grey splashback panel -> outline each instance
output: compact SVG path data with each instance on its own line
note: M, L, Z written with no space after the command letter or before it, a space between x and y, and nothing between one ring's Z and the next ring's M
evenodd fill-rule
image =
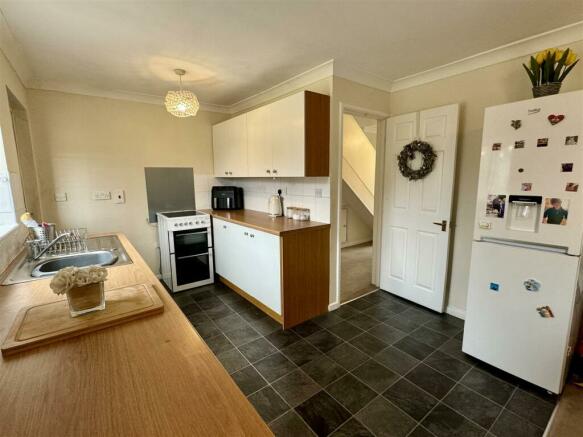
M194 173L193 168L165 167L145 167L145 174L149 219L149 223L157 223L156 212L183 210L191 210L195 209L195 200Z

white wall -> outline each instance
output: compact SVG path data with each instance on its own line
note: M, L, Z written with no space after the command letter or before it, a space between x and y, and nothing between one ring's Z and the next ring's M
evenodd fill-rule
M125 233L155 272L159 271L157 228L146 223L147 213L144 167L194 167L197 207L209 207L212 166L212 125L226 118L224 114L201 111L194 118L180 119L166 113L164 106L50 91L28 90L29 109L39 182L43 219L54 222L63 227L87 227L90 233L117 231ZM90 198L93 190L109 190L124 189L126 196L126 204L115 204L111 201L95 201ZM55 202L54 195L56 191L67 193L69 200L65 202Z
M484 108L491 106L532 98L530 81L521 65L527 58L522 57L437 81L407 89L391 93L391 115L398 115L453 103L461 103L456 180L454 195L454 233L452 243L453 251L449 266L450 272L448 307L459 314L465 313L473 226L474 218L479 166ZM583 88L583 65L577 65L563 84L562 93ZM568 45L579 54L583 53L583 41Z

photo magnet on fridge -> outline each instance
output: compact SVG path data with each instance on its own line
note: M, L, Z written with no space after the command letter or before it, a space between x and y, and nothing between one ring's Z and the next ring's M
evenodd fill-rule
M569 146L578 144L578 136L567 136L565 140L565 145Z
M555 125L559 123L564 120L565 116L566 115L561 114L555 115L557 114L551 114L547 117L551 125Z
M532 189L532 183L522 183L521 186L521 191L531 191Z
M548 145L548 138L539 138L537 141L537 147L547 147Z
M573 170L573 163L562 163L561 166L561 172L572 172Z
M521 120L512 120L511 122L511 126L516 130L520 128L522 124L521 125Z
M500 143L495 143L492 145L492 149L493 151L497 151L501 150L501 148L502 144Z
M514 146L515 149L523 149L525 146L525 141L523 140L519 140L521 141L515 141Z
M488 195L487 199L486 210L486 216L501 218L504 218L505 211L505 207L506 195Z
M566 186L565 191L570 192L577 192L580 184L571 182L569 183L567 183Z
M567 225L569 201L564 199L556 198L544 198L544 211L542 223L544 224L561 225Z

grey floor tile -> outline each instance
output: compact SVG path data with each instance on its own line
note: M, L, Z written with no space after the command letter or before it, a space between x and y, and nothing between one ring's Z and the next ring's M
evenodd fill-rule
M386 390L383 394L384 396L416 420L421 420L438 402L438 400L421 389L414 384L402 378Z
M298 406L295 410L318 436L326 436L330 434L351 417L350 413L329 395L325 392L321 391L303 403Z
M231 376L242 392L247 396L253 393L266 386L267 384L266 382L256 370L252 366L248 366L232 374Z
M230 307L225 304L221 302L221 304L214 307L205 311L205 312L210 319L215 320L223 318L235 313Z
M209 322L211 321L206 314L202 311L200 312L194 313L187 315L186 316L192 324L196 326L198 324L205 322Z
M506 406L507 409L536 425L542 428L546 427L554 408L554 404L545 401L530 394L523 390L517 389Z
M207 339L215 336L221 333L217 326L210 320L206 321L199 323L193 323L193 325L196 330L203 339Z
M434 437L434 435L425 429L423 426L419 425L410 433L408 437Z
M364 333L352 339L349 343L356 347L365 353L372 356L376 354L388 346L388 344L381 340L367 333Z
M324 387L346 374L346 370L327 356L322 356L302 366L302 369L313 379L319 384Z
M348 319L349 322L363 330L367 330L379 324L379 321L365 314L362 313Z
M465 362L472 365L478 361L469 355L465 354L462 350L462 341L452 338L447 342L442 345L439 350Z
M410 431L415 427L416 423L413 419L408 416L398 408L382 397L377 397L357 414L356 418L377 436L400 437L407 436Z
M313 437L315 435L303 420L299 416L295 411L291 410L269 424L269 426L276 437Z
M316 317L313 321L320 326L325 328L341 322L345 319L337 315L335 311L333 312L329 312L320 316Z
M540 428L508 410L504 409L502 413L491 429L491 433L498 437L541 437L544 433L544 429Z
M343 340L330 332L326 330L322 330L315 333L305 339L318 349L323 352L327 352L344 342Z
M403 375L409 372L413 368L421 362L412 356L396 348L391 346L374 355L374 358L382 364L400 374Z
M279 330L271 333L265 336L266 339L279 349L283 348L292 344L300 340L302 338L291 330Z
M328 328L327 329L334 334L339 337L346 341L347 341L364 332L359 328L352 324L348 321L344 321Z
M424 326L433 330L441 333L449 337L452 337L460 333L463 329L463 320L460 326L456 326L450 322L444 319L438 319L436 320L432 320L426 323Z
M399 379L399 375L380 364L374 360L371 359L355 369L352 372L355 376L379 393L381 393Z
M367 332L381 340L386 344L390 345L403 338L408 334L398 329L383 323L381 323L368 330Z
M406 317L411 320L421 325L428 322L432 320L439 320L440 316L439 314L428 310L424 310L419 308L412 308L402 313L404 317Z
M216 319L214 321L218 328L224 332L229 331L236 329L240 329L244 328L248 326L247 322L242 319L238 314L232 313L225 317Z
M239 313L245 320L249 322L254 320L258 320L263 318L268 317L265 313L254 306L252 305L251 307L239 312Z
M362 408L377 396L377 394L373 390L350 374L348 374L343 377L330 384L326 389L329 394L353 414L357 413Z
M298 405L311 397L321 390L321 387L305 373L301 370L297 369L279 379L271 384L272 386L292 408Z
M321 352L308 342L301 340L290 345L280 350L284 355L298 366L302 366L319 357L324 354Z
M422 422L423 426L438 437L480 437L485 435L486 431L471 422L450 408L440 403Z
M223 306L224 304L219 298L213 295L204 296L198 295L194 297L195 301L201 309L206 311L211 309L217 307Z
M225 336L236 346L240 346L256 339L260 337L259 333L249 326L247 326L240 329L236 329L224 332Z
M327 355L344 368L348 370L352 370L369 359L368 355L351 345L347 343L343 343L335 348L328 352Z
M434 348L438 348L439 347L449 340L449 337L427 328L422 326L410 334L410 337L418 341L426 344Z
M424 360L425 363L431 367L439 371L449 377L457 381L461 379L471 368L470 365L457 359L438 350L437 350Z
M280 353L279 352L262 359L254 364L255 367L268 382L272 382L276 380L297 368L296 366Z
M384 321L386 323L402 331L409 333L415 330L421 326L417 323L409 319L402 314L398 314L391 317Z
M345 305L343 305L332 313L344 319L348 319L357 315L361 313L358 311Z
M359 311L364 311L374 305L375 305L375 303L370 301L371 300L366 299L366 295L365 297L360 298L346 304L346 306Z
M222 353L216 356L229 374L231 374L249 365L249 363L240 352L236 349L232 349Z
M276 352L277 350L273 345L263 338L259 338L239 347L240 352L252 363L253 363L272 354Z
M380 321L383 322L391 317L397 314L386 305L382 304L377 304L363 311L363 313Z
M307 337L322 329L322 327L321 327L313 321L310 320L303 323L292 328L293 331L297 334L302 337Z
M515 387L492 376L480 370L473 368L470 372L463 377L460 382L470 388L476 391L487 398L503 406L507 402L515 388Z
M233 344L222 334L218 335L205 340L206 343L215 355L225 352L234 348Z
M282 415L289 410L289 407L285 401L276 393L272 387L267 386L249 396L248 398L259 414L265 422L270 422Z
M360 422L353 418L351 418L339 428L330 436L334 437L374 437Z
M269 317L266 317L261 319L249 321L248 323L258 332L263 335L267 335L275 331L282 329L281 325L274 320Z
M435 370L422 363L408 373L405 377L407 379L435 397L439 399L443 398L451 389L455 385L455 381L441 374Z
M186 305L181 306L181 309L184 314L188 316L188 315L197 314L203 312L203 310L191 299L193 298L189 298L190 302Z
M502 410L502 407L487 399L462 385L457 385L445 398L443 402L456 411L475 422L486 429L490 428Z
M420 342L410 337L406 337L396 342L393 346L399 349L420 360L424 359L431 354L434 350L434 348L426 344Z

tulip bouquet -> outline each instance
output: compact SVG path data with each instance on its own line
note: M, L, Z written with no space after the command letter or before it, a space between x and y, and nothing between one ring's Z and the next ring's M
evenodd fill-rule
M570 49L562 50L554 48L550 48L542 51L530 57L530 66L522 64L527 73L532 83L534 97L536 97L558 93L562 82L579 61L575 52Z

